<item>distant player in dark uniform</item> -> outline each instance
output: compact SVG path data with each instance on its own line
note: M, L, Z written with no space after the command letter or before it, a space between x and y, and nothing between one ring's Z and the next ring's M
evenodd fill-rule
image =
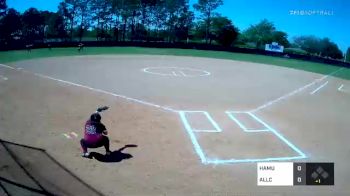
M79 43L78 46L78 52L81 52L84 48L84 44L83 43Z
M109 146L110 146L109 142L109 138L107 136L108 133L105 126L101 123L101 116L98 111L91 115L89 120L86 121L84 129L84 137L80 142L83 152L82 156L85 157L89 157L88 147L89 148L98 148L104 146L104 147L106 151L106 155L110 155L110 151Z
M26 47L28 53L31 53L32 47L33 49L33 44L27 44Z

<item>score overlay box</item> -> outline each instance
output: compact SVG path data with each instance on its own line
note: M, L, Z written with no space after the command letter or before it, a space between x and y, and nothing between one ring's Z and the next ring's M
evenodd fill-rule
M260 186L293 186L293 162L261 162L257 164L257 185Z
M284 186L307 185L334 185L334 163L307 163L285 162L261 162L257 164L257 186Z

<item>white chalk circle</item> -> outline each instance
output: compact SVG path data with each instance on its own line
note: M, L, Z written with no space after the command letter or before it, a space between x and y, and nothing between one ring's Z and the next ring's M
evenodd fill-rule
M195 77L208 76L212 74L208 71L196 69L191 68L177 67L148 67L141 70L144 72L150 74L158 75L162 76L179 77Z

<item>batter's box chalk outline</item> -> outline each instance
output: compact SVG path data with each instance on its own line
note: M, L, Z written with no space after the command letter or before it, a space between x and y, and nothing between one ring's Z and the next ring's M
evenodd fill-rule
M256 121L250 112L233 111L226 111L226 113L230 119L234 121L244 132L254 132L252 133L261 132L266 132L270 131L266 126L258 121L260 125L261 124L264 128L265 129L251 129L247 128L244 124L235 117L234 114L247 114L251 117Z
M190 123L187 118L186 115L187 114L199 113L205 115L208 120L212 125L215 128L213 129L207 129L209 130L203 129L193 129L191 125L190 127L193 132L206 132L213 133L222 132L222 130L219 126L213 119L209 114L208 112L204 111L180 111L183 112L186 118L185 117L186 123L188 123L190 125Z
M338 89L339 92L348 93L350 92L346 90L344 90L344 84L341 84L341 85Z
M344 86L342 83L338 89L338 91L342 91L342 89Z
M252 113L251 112L247 112L252 118L260 123L266 127L268 131L272 132L276 136L292 149L299 155L295 156L275 157L256 158L242 159L211 159L206 156L203 149L200 144L195 133L199 130L193 130L186 116L186 113L204 113L208 118L211 122L219 127L216 122L211 118L208 112L204 111L178 111L181 120L188 134L193 145L194 149L196 153L199 157L202 163L206 165L211 164L217 165L222 164L246 163L264 162L273 161L284 161L304 159L308 157L297 147L288 140L278 131L266 123L261 119ZM228 113L236 113L238 112L232 111L228 111ZM219 128L217 132L223 131Z

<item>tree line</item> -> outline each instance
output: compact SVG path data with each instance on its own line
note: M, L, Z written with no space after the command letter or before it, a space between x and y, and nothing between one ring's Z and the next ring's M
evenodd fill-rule
M194 11L190 9L189 0L64 0L58 5L58 12L40 11L35 8L30 8L23 13L20 13L14 9L7 9L6 0L0 0L0 39L2 43L9 44L18 41L28 43L58 41L81 41L88 37L98 41L146 41L169 42L197 42L205 44L218 44L227 47L234 46L263 49L266 43L277 42L286 47L299 48L291 52L309 54L338 59L342 59L343 55L336 44L327 38L318 38L314 36L299 36L289 41L287 33L276 29L273 23L265 19L241 32L228 17L223 16L216 12L217 8L223 5L223 0L199 0L193 5Z

